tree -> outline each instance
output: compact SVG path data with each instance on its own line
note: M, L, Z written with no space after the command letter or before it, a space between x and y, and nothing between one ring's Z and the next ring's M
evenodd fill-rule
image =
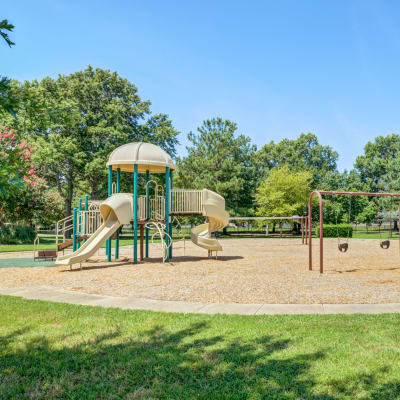
M34 174L35 171L32 169L31 158L32 147L25 142L20 143L17 139L16 133L8 128L0 125L0 200L5 203L12 193L21 194L25 187L24 181L24 177Z
M8 35L8 32L12 32L14 28L14 25L10 24L7 19L3 19L5 20L0 21L0 35L5 41L8 45L10 47L14 45L15 45L15 43L11 41L11 40Z
M278 166L289 165L292 170L300 171L305 170L311 172L313 177L312 182L312 187L317 188L320 184L327 173L336 171L337 165L338 153L329 146L320 145L317 136L311 133L306 134L302 133L298 138L293 140L289 139L284 139L278 143L271 142L263 146L257 153L257 159L262 172L261 175L265 177L270 169Z
M311 190L312 173L308 171L301 171L297 172L292 170L288 165L282 165L284 166L272 168L269 173L267 178L265 178L257 189L256 195L257 207L256 215L269 217L276 216L287 216L302 215L306 212L308 198Z
M400 136L396 134L384 136L379 136L375 138L374 142L368 142L364 148L364 154L356 158L355 167L358 172L359 172L362 182L367 183L371 191L383 191L385 182L383 178L390 170L390 164L392 160L398 158L400 147Z
M24 141L22 142L18 141L17 133L5 127L0 127L0 225L5 222L16 221L21 221L30 223L35 222L49 224L49 218L60 219L60 199L53 191L49 189L45 181L37 176L35 171L36 167L32 160L34 152L34 148Z
M150 111L150 102L141 100L134 85L114 72L89 67L85 70L69 75L59 75L58 79L46 78L39 82L35 81L18 85L22 93L27 93L25 97L29 103L18 110L18 120L13 122L25 134L27 138L38 146L34 156L39 168L38 172L48 183L51 187L55 187L64 200L66 215L71 215L72 201L77 190L88 187L92 198L105 198L107 191L106 162L109 155L117 146L134 141L149 141L162 147L174 156L178 133L167 116L163 114L152 115ZM32 100L39 111L32 114Z
M11 80L9 78L0 76L0 111L2 110L9 113L15 114L15 110L18 105L18 98L12 90ZM0 35L4 40L9 47L10 47L16 44L10 40L8 33L14 30L14 26L7 21L7 19L3 19L5 20L0 21Z
M385 191L392 192L400 192L400 158L393 158L388 161L388 167L386 172L382 178L382 186Z
M236 213L249 213L253 206L253 196L256 185L254 160L255 146L250 144L250 138L243 135L236 135L237 125L231 121L220 118L214 118L203 122L202 126L197 129L199 135L189 132L188 139L192 144L186 148L188 153L187 157L177 158L178 176L177 184L183 187L199 189L206 188L215 191L225 198L227 208Z

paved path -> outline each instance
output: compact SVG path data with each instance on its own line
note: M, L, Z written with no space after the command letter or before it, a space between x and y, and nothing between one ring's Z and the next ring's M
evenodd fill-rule
M235 304L224 304L220 303L208 304L192 302L145 299L130 297L116 297L83 293L74 291L70 291L44 286L25 288L15 289L4 289L0 288L0 295L9 295L21 297L27 299L35 299L65 303L94 306L111 307L124 309L147 310L169 312L211 314L239 314L243 315L282 314L352 314L357 313L368 314L391 313L400 313L400 303L374 304Z

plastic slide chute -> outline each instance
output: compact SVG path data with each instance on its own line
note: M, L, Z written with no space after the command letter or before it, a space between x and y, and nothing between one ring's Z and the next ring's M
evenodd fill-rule
M81 263L89 258L102 246L104 242L114 234L121 225L129 224L133 216L133 203L132 194L126 193L119 193L113 195L105 200L100 206L99 210L103 220L102 224L90 238L77 250L71 254L64 255L57 258L56 263L58 265L70 265Z
M212 237L211 234L227 226L229 222L229 214L225 209L225 201L223 197L212 191L204 189L203 194L202 211L208 222L194 227L191 232L191 239L193 243L209 251L221 251L222 247L218 240Z

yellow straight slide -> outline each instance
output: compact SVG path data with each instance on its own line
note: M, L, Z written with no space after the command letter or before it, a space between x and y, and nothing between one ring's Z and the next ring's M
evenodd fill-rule
M217 239L211 237L212 233L224 228L229 222L229 214L225 209L225 201L223 197L212 191L205 189L203 191L203 215L207 217L208 222L195 227L191 232L191 239L193 243L209 251L221 251L222 247Z
M103 244L108 238L112 236L121 225L130 223L133 215L133 203L132 194L126 193L119 193L111 196L102 203L99 210L104 222L88 240L77 250L71 254L64 255L57 258L56 263L58 265L71 265L83 262L92 256Z

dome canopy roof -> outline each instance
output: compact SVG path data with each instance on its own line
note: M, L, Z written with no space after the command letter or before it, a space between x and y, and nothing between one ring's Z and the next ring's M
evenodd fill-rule
M121 171L130 172L134 172L134 165L137 164L139 172L144 172L147 170L154 173L154 172L158 173L165 172L167 166L174 171L176 168L170 156L162 149L154 144L143 142L133 142L121 146L115 149L110 155L106 166L112 166L113 171L120 167Z

